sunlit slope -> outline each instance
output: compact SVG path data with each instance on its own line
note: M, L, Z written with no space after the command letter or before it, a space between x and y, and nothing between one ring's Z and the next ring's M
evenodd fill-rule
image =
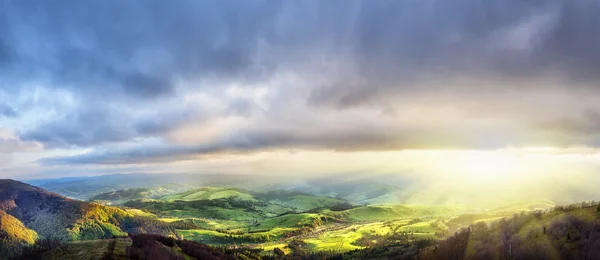
M412 218L427 217L452 216L460 215L465 210L462 208L457 206L445 205L371 205L367 206L363 206L339 212L330 213L334 215L339 215L347 219L354 221L382 221L402 219Z
M28 228L18 219L12 216L1 210L0 211L0 238L6 241L22 242L28 244L32 244L37 240L38 236L36 232Z
M170 184L172 185L166 185L150 188L137 188L120 190L112 191L96 195L88 199L88 201L104 202L108 204L122 204L126 202L131 200L146 199L155 199L159 198L184 191L186 188L182 186L178 185Z
M451 251L457 251L464 252L464 259L499 259L503 258L526 259L600 259L600 206L594 203L582 203L561 207L561 206L545 211L527 212L516 214L498 221L487 223L481 222L461 231L455 236L443 241L436 247L423 254L425 259L429 259L427 255L437 255L437 259Z
M257 225L249 229L252 230L268 230L276 228L287 228L300 227L312 225L322 225L323 221L321 219L320 214L315 214L304 213L300 214L289 214L281 216L270 218L261 222Z
M209 200L225 198L235 197L241 200L256 201L256 198L248 192L235 188L224 188L204 187L204 188L192 190L185 192L162 197L161 199L167 201L181 200L185 201L204 200Z
M125 203L125 206L144 210L152 213L162 218L175 218L186 219L191 218L216 219L222 221L247 221L267 218L279 215L291 210L278 205L247 200L241 200L237 197L222 198L209 200L201 200L185 201L181 200L167 201L161 201L157 200L151 201L138 200Z
M295 211L302 212L308 211L312 209L327 208L338 205L348 203L348 201L341 199L323 196L303 195L296 195L288 197L268 201L275 204L283 205L282 206L294 209Z
M503 206L497 207L490 210L496 212L517 212L526 211L543 210L551 208L556 206L557 204L550 200L531 200L527 201L524 201L513 203Z

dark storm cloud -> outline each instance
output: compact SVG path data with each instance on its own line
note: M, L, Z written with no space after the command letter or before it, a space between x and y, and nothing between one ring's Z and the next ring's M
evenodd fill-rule
M270 68L284 62L289 57L268 53L263 57L257 57L261 43L281 49L287 54L317 55L338 48L349 48L349 58L357 63L360 76L370 79L364 88L401 88L397 81L412 82L427 76L438 77L534 77L548 69L556 69L577 80L596 79L595 69L600 65L600 54L594 50L600 43L599 18L600 4L594 1L451 1L429 0L425 1L310 1L288 2L260 1L181 1L174 3L159 1L106 1L87 3L76 1L45 2L41 1L6 1L2 9L7 28L1 31L8 52L18 55L13 64L19 72L15 77L33 73L48 75L60 85L71 85L75 90L96 92L119 91L138 97L151 97L174 92L173 77L190 76L219 77L230 80L246 80L268 72ZM344 84L335 90L344 92Z
M393 137L381 132L379 135L362 132L334 133L306 133L289 131L262 130L258 131L250 131L243 133L237 133L218 141L196 145L173 145L159 144L139 146L133 148L109 149L99 150L79 155L71 156L45 158L39 161L43 164L48 165L75 164L119 164L152 163L186 160L194 158L198 156L215 153L228 152L238 153L253 152L261 149L280 148L321 148L336 147L340 150L349 149L378 149L383 145L393 145Z
M176 82L197 79L215 86L231 82L241 86L265 81L279 72L293 71L299 78L322 79L315 85L289 86L308 89L308 106L316 105L337 108L355 107L422 92L457 91L450 82L492 82L487 86L464 87L465 99L474 98L473 93L488 91L520 91L511 84L518 81L520 87L540 79L551 78L572 88L599 84L600 54L596 49L600 44L600 1L425 0L421 1L94 1L5 1L0 6L0 86L11 91L30 81L47 82L50 87L71 92L82 105L51 120L21 131L21 139L41 142L50 147L91 146L99 144L124 142L140 138L160 136L185 122L157 119L137 120L135 114L118 108L138 104L140 109L156 110L161 101L181 98L189 89L180 89ZM239 140L219 142L213 147L199 149L161 148L160 157L225 149L254 149L258 147L309 146L321 142L320 147L340 148L353 147L385 147L386 142L364 138L360 145L353 145L355 136L310 135L299 139L294 131L276 138L267 133L263 136L252 134L251 140L260 140L259 145L239 148ZM248 116L247 110L256 108L249 102L243 99L230 104L230 114ZM319 59L349 65L332 74L330 64ZM318 73L303 74L317 66ZM201 87L201 84L188 84L189 88ZM152 154L134 152L135 157ZM530 89L545 87L529 84Z
M0 32L2 53L12 53L15 57L10 60L15 81L22 77L49 77L57 87L69 88L79 93L107 93L131 95L138 98L153 97L174 92L173 77L198 76L235 78L240 77L250 77L250 73L258 73L262 68L253 68L253 50L266 17L273 17L267 13L276 6L265 5L261 2L237 3L227 3L219 1L183 1L175 3L167 3L163 1L103 1L97 2L65 1L54 2L38 1L4 1L0 13L6 25Z
M67 115L61 120L55 120L40 124L39 128L19 134L21 139L27 141L37 141L43 143L49 147L72 146L70 145L85 146L107 142L128 141L135 133L126 124L120 125L119 118L115 118L113 114L109 113L105 110L87 110Z
M406 131L399 129L383 129L369 128L364 126L352 129L329 131L321 129L317 131L304 131L300 128L283 130L267 129L259 129L236 132L219 140L193 145L150 144L124 148L120 147L112 147L82 154L70 156L49 157L41 159L40 163L47 165L80 164L116 164L158 163L198 159L200 156L218 153L250 153L267 149L305 149L332 150L343 152L366 150L370 151L404 149L423 149L432 148L463 149L469 148L484 149L494 149L499 145L506 144L505 140L496 140L500 143L489 143L495 141L489 139L481 140L474 138L470 140L454 140L450 138L452 134L445 130L433 129Z
M101 109L89 109L70 114L59 120L50 121L40 124L39 128L33 130L20 133L20 139L26 141L35 141L43 143L48 147L62 147L77 146L84 147L106 143L124 142L139 138L156 137L178 127L184 122L194 117L188 113L184 113L168 111L162 111L145 115L140 115L135 117L122 111L115 111L108 108Z
M369 97L379 98L383 95L398 95L437 90L454 91L448 85L454 81L465 82L483 80L497 83L497 88L511 89L511 83L530 81L546 77L566 81L574 87L583 83L597 84L599 79L597 71L600 67L600 53L594 50L600 43L600 28L594 25L600 23L600 3L596 1L403 1L389 2L379 1L362 5L356 17L353 32L355 37L351 43L357 66L358 81L348 81L342 78L313 92L312 100L317 103L326 102L341 106L356 105L369 101ZM484 89L471 88L466 91L476 92Z

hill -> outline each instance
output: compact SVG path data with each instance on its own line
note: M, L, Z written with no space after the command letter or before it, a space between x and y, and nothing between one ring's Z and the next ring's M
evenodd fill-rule
M170 229L166 224L162 224L155 220L136 216L132 213L119 208L73 200L18 181L2 179L0 183L0 250L0 255L6 255L13 254L21 248L13 244L23 245L32 244L38 239L50 239L64 242L82 240L99 239L126 236L128 232L133 234L143 232L169 234Z
M188 189L184 187L179 185L169 184L171 185L165 185L152 188L136 188L113 191L102 193L91 197L87 200L90 201L102 202L108 204L122 204L126 202L131 200L148 199L157 199L168 195L173 194L187 190Z
M65 244L59 246L30 256L44 260L52 260L79 259L83 260L92 259L145 259L168 260L183 260L190 259L213 260L227 259L234 260L262 259L258 253L260 250L245 248L229 249L217 248L195 242L183 240L178 240L173 238L156 235L141 234L126 238L84 241Z
M424 259L440 259L444 257L450 259L600 259L600 205L593 203L583 203L566 206L558 206L550 210L521 213L489 224L480 222L455 234L449 238L438 243L434 246L426 248L420 256Z
M4 257L9 258L19 254L20 250L24 247L34 244L38 237L36 232L26 227L21 221L1 210L0 211L0 260Z
M36 232L32 230L27 228L21 221L5 212L0 210L0 239L14 240L28 244L33 244L37 240L38 236Z
M241 189L235 188L224 188L206 187L201 188L188 191L163 197L161 200L169 201L180 200L186 201L203 200L210 200L228 198L232 198L234 197L239 200L252 201L258 201L253 195L248 192Z
M320 196L325 196L344 199L353 203L362 204L405 204L416 191L408 191L407 188L411 184L412 180L394 175L382 175L370 176L358 174L352 177L346 175L311 178L297 181L293 184L283 184L279 186L279 189L292 192L296 192Z
M124 234L116 225L131 214L120 209L72 200L23 183L11 180L0 180L0 209L21 221L24 225L33 230L43 237L53 237L64 241L73 240L109 237Z
M313 252L312 237L308 243L298 240L290 240L285 243L270 244L262 249L239 246L233 247L214 247L192 241L182 240L156 235L138 235L127 238L85 241L65 244L42 253L41 259L55 260L61 259L248 259L407 259L442 260L477 259L600 259L600 206L595 203L582 203L574 205L556 207L550 210L521 213L489 224L480 222L462 230L447 238L441 240L410 238L406 232L393 230L383 235L374 234L368 235L360 242L373 245L369 247L354 247L354 250L342 253L334 249L344 244L338 244L329 251ZM273 221L279 223L283 221L298 223L311 219L308 214L296 219L274 218ZM273 253L265 254L266 249ZM336 239L332 237L327 240Z
M250 188L260 187L268 185L272 182L282 181L283 177L279 179L272 176L266 177L267 176L223 174L155 174L133 173L131 174L118 174L84 177L78 177L55 179L44 179L27 181L28 184L36 186L52 192L55 192L67 197L83 200L88 200L93 197L100 194L114 191L141 188L154 188L164 186L169 186L170 188L179 187L178 192L210 186L211 187L227 187Z
M305 212L317 209L328 209L335 206L341 205L345 205L345 207L353 207L348 201L341 199L324 196L302 195L295 195L287 197L271 200L268 202L275 204L280 205L284 207L290 208L298 212Z
M366 206L362 206L339 212L331 213L352 221L382 221L406 219L418 218L423 216L430 217L434 217L438 216L449 217L461 215L464 211L462 208L456 206L446 205L370 205Z

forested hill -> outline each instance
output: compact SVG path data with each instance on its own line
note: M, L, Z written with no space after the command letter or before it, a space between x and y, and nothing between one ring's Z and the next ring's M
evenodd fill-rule
M147 232L151 228L157 226L143 220L124 210L119 208L73 200L18 181L3 179L0 183L0 255L0 259L18 253L21 247L32 244L37 240L49 239L64 242L79 240L99 239L126 236L128 232L135 233ZM168 234L168 227L163 230L150 230L154 233Z
M479 222L458 232L446 239L434 242L418 243L414 244L410 250L398 250L394 252L385 254L402 259L417 258L426 260L431 259L539 259L600 259L600 205L596 202L584 202L565 206L558 206L550 210L542 211L525 212L487 224L483 222Z

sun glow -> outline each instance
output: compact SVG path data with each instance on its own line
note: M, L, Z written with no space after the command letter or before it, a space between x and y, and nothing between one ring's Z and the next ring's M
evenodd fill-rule
M514 156L504 154L500 152L468 152L461 156L457 161L457 165L454 166L455 171L462 171L470 177L482 180L489 180L498 179L512 175L522 170L524 166L522 162L518 162L518 158L514 158Z

